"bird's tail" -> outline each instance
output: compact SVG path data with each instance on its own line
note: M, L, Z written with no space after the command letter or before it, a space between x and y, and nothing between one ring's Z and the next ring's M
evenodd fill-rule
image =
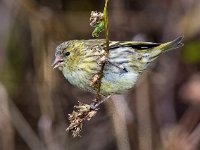
M162 44L155 48L158 49L162 50L162 52L163 52L175 49L179 48L183 46L182 39L183 41L183 36L180 36L175 39L175 40L165 43Z
M151 61L155 60L161 53L171 50L179 48L183 46L182 39L183 41L183 36L180 36L178 37L174 40L169 42L163 43L153 48L150 54L151 58Z

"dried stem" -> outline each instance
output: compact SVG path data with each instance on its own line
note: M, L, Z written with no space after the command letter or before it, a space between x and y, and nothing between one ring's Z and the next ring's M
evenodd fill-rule
M108 20L107 10L108 8L108 0L106 0L104 8L104 16L105 28L106 44L105 54L103 55L106 57L104 58L108 58L109 54L109 35ZM99 73L99 77L97 83L97 90L96 99L97 103L99 101L101 101L100 91L101 87L101 81L103 77L103 72L107 61L103 61L105 62L102 62L101 67L101 69ZM108 59L104 59L106 60Z
M83 123L85 120L89 120L94 116L96 115L99 105L103 103L105 100L109 99L110 96L106 97L103 101L101 98L100 92L101 88L101 81L103 77L104 73L104 69L108 59L109 53L109 42L108 23L108 18L107 14L108 0L106 0L105 3L103 16L102 15L102 13L94 12L91 13L91 16L90 21L92 22L89 24L93 27L95 27L95 29L92 34L94 36L98 37L98 35L102 30L100 26L98 25L103 23L105 29L106 43L106 49L105 49L103 54L101 57L100 63L99 63L101 68L99 72L95 75L94 76L90 84L91 86L95 85L97 89L96 98L93 103L89 104L91 105L80 103L80 101L78 106L75 106L75 110L74 110L71 115L70 113L68 119L69 117L70 124L66 131L68 131L72 132L72 136L75 137L80 136L80 131L81 133ZM102 16L103 18L103 20L102 21Z

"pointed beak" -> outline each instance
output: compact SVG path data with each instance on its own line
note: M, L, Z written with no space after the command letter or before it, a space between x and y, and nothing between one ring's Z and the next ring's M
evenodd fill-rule
M64 64L64 60L59 56L56 56L54 62L52 64L53 69L57 68L62 65Z

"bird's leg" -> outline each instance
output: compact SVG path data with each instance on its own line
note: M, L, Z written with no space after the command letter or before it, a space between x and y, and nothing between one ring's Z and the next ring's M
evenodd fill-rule
M98 106L107 100L112 96L110 95L106 97L102 100L100 100L100 101L95 99L90 105L90 107L93 111L94 110L98 109Z

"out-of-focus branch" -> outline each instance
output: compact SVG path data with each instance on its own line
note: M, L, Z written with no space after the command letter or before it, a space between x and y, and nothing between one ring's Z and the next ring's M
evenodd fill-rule
M15 10L16 9L21 10L25 12L27 12L23 14L29 15L33 15L38 17L39 18L42 16L40 15L39 15L38 11L40 7L39 6L35 1L31 0L5 0L5 2L10 8Z
M36 134L32 129L26 120L18 109L14 103L10 100L9 102L10 104L10 108L11 120L16 129L21 136L25 142L29 147L32 150L46 150L45 146L44 145Z
M51 33L49 33L49 37L48 38L44 37L47 36L46 33L46 27L43 21L38 19L34 17L33 16L30 20L30 24L32 39L33 48L34 48L33 52L34 66L37 73L36 76L36 88L39 99L39 101L41 112L41 116L39 120L39 128L40 134L41 136L48 148L50 150L56 149L57 145L55 140L54 139L52 128L52 124L54 120L55 114L52 97L51 96L52 86L51 82L52 78L51 67L50 68L51 61L50 48L48 47L50 42L49 40L51 37L50 38Z
M182 117L179 123L182 128L189 133L192 132L200 120L200 114L199 107L195 108L195 107L190 106L186 111Z
M199 123L190 135L190 138L196 146L197 145L200 143L200 123Z
M3 85L0 84L0 136L2 140L1 144L2 142L2 150L14 150L14 135L13 126L11 124L11 118L9 108L8 100L8 96L6 91Z
M125 115L128 113L125 111L129 111L129 108L127 108L126 102L124 98L124 96L120 95L115 95L111 97L114 100L111 100L107 103L108 109L109 110L111 115L112 115L113 124L115 132L117 143L118 149L121 150L131 150L130 144L129 142L129 138L127 124L127 120L133 120L132 115ZM130 117L132 118L127 118Z
M148 73L144 73L145 79L137 88L136 91L136 113L138 125L137 124L138 132L138 138L139 150L153 150L153 140L152 142L153 136L152 130L151 115L152 113L150 107L149 90L149 86L147 78Z

